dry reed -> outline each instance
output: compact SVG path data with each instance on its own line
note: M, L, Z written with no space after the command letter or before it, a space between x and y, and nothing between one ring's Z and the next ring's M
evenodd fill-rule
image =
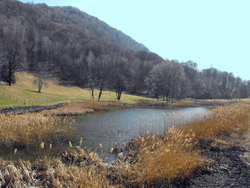
M70 123L69 119L56 117L46 116L46 117L40 114L10 115L6 116L0 113L0 130L1 128L0 137L0 147L6 149L14 149L16 148L21 149L25 149L29 150L38 149L43 146L48 146L53 143L58 142L69 139L74 135L74 130Z
M219 138L229 136L235 132L242 134L249 129L249 123L250 105L242 104L232 104L231 106L219 107L211 111L211 114L204 120L197 120L193 122L188 122L179 127L173 127L167 130L160 136L156 136L152 134L147 134L143 137L133 140L128 144L127 153L120 153L116 164L110 165L103 163L95 152L88 153L79 147L72 146L71 151L62 152L61 158L50 161L46 160L39 160L32 165L27 162L19 162L18 167L5 161L0 161L1 168L0 171L0 182L1 186L19 187L30 186L55 187L159 187L166 186L176 181L180 181L192 176L194 172L198 167L203 166L208 162L201 154L198 147L202 141L215 141Z
M49 110L45 110L41 112L41 114L48 115L66 116L70 116L83 115L87 113L93 113L94 111L94 110L87 107L86 103L80 102L69 102L71 103L66 103L62 106L56 109Z
M115 168L117 182L124 182L124 178L126 180L127 186L131 186L148 187L166 185L177 180L181 181L193 175L194 172L198 167L203 166L209 161L200 154L199 147L202 141L209 142L211 141L216 142L223 137L228 139L231 134L235 132L242 134L249 129L249 123L250 105L244 104L233 104L222 107L218 107L212 110L210 115L204 120L197 119L196 121L183 123L177 128L173 127L167 131L161 136L147 135L138 139L133 139L130 143L129 154L120 160L121 164ZM132 185L127 182L133 182L133 185Z
M188 132L193 132L196 136L197 139L202 140L210 141L222 136L229 136L232 132L242 133L246 132L249 128L249 123L250 105L249 104L235 103L237 104L228 105L216 108L210 111L213 113L204 120L200 120L188 123L184 129Z

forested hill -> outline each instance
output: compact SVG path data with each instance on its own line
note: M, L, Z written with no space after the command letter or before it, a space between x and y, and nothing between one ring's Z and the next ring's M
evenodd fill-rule
M1 3L0 8L0 14L8 17L9 18L14 17L18 17L24 22L34 25L36 25L44 29L47 29L52 31L61 25L65 26L69 26L76 30L78 30L82 32L86 38L92 38L94 37L115 45L122 49L129 49L137 51L148 51L148 49L143 45L137 42L117 29L111 27L104 22L95 17L91 16L84 12L83 12L76 8L70 7L49 7L45 4L24 4L20 2L13 0L0 0Z
M86 87L90 85L90 77L89 72L93 64L101 69L104 63L112 66L113 61L125 62L130 65L134 64L138 70L134 70L134 73L142 72L143 77L139 79L135 78L138 82L139 88L143 86L144 79L146 75L145 71L150 70L153 65L160 63L163 59L156 54L149 52L147 48L132 39L121 32L108 26L107 24L75 8L69 7L50 7L45 4L27 4L14 0L0 0L0 48L4 49L0 55L4 59L0 63L1 74L0 79L4 80L8 80L8 63L7 56L3 56L4 50L12 49L16 54L13 60L14 66L11 68L17 70L23 70L36 73L46 72L55 75L65 82ZM9 51L10 55L13 52ZM135 91L135 88L130 89Z
M46 82L48 75L57 76L63 84L64 83L90 88L92 91L96 89L100 90L100 98L102 94L102 90L106 89L116 91L118 101L122 92L147 95L166 100L189 97L193 98L208 99L222 98L226 99L235 98L243 98L250 97L250 81L241 79L228 72L218 70L212 67L201 71L197 69L197 64L191 61L185 62L181 62L170 60L164 60L156 54L150 52L142 45L136 42L129 37L95 18L77 9L70 7L49 7L44 4L25 4L15 0L0 0L0 81L7 82L10 86L15 83L15 72L22 70L34 73L38 78L38 91L42 91L42 87Z

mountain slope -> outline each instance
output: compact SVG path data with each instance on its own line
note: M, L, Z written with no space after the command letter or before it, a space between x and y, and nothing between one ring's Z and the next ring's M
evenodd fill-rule
M7 72L24 71L31 72L41 76L43 74L57 76L61 82L80 86L85 88L91 85L96 88L100 87L105 79L105 88L114 89L116 84L112 78L114 69L118 67L122 67L118 76L122 76L123 87L127 92L138 93L145 91L145 78L153 66L164 60L156 54L149 52L146 47L136 42L132 39L116 29L110 27L105 23L75 8L69 7L50 7L44 4L25 4L15 0L0 0L0 58L3 58L0 62L0 80L8 82L8 80L14 80L14 75L8 76ZM9 49L17 53L14 58L13 65L16 70L8 71L11 67L9 66L7 52ZM103 72L105 67L107 71ZM105 73L105 76L99 76Z
M120 31L111 27L105 23L96 18L85 13L76 8L70 7L49 7L45 4L26 4L13 0L0 0L0 15L8 16L8 18L14 17L18 17L26 20L30 23L35 23L39 21L47 22L52 25L56 24L72 26L81 31L88 38L97 38L114 45L122 49L128 49L138 51L148 51L148 49L143 45L137 42L130 37L126 35Z

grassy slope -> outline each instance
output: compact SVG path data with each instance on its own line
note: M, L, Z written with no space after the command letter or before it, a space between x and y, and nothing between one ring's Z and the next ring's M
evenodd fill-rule
M33 80L36 78L34 75L23 72L18 72L20 73L16 73L17 80L16 84L10 87L8 86L4 86L0 85L0 109L8 107L18 106L39 105L48 105L72 101L84 101L91 100L91 94L90 90L86 89L82 89L78 87L68 86L64 86L58 85L58 81L54 79L48 81L48 87L42 89L42 93L37 93L37 86L33 84ZM127 94L123 94L120 102L127 103L133 103L137 101L155 101L155 99L151 99ZM115 93L108 91L104 91L102 96L101 101L116 101ZM97 89L95 92L95 99L98 95Z

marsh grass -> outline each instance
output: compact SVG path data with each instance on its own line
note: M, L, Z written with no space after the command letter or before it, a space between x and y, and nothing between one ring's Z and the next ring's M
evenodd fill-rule
M134 182L133 185L128 184L129 186L150 187L165 185L169 184L174 181L177 180L181 181L191 176L197 168L206 164L206 160L200 156L200 151L197 149L195 149L197 142L194 134L190 133L185 133L184 130L173 127L166 132L162 136L158 137L152 134L136 139L135 139L130 143L129 154L120 159L121 162L120 167L116 167L119 177L125 178L129 182ZM118 184L124 180L118 178Z
M87 187L100 188L100 187L104 188L113 187L107 177L104 169L101 165L97 166L85 166L65 165L61 160L57 159L51 160L38 160L33 164L28 162L24 162L20 161L17 168L12 162L0 161L1 168L0 171L0 186L17 187L29 187L33 186L40 187L62 187L82 188Z
M1 168L0 171L0 184L12 187L34 186L51 187L160 187L169 185L171 187L175 181L181 186L181 181L187 179L193 175L197 168L206 166L211 161L203 155L201 143L206 142L219 142L224 144L234 135L240 135L249 130L249 123L250 105L244 104L233 104L228 106L220 107L214 109L210 112L211 114L204 119L197 119L193 122L187 121L182 121L181 125L169 128L163 131L161 135L155 135L145 130L145 136L132 139L129 143L125 153L120 153L116 163L111 165L103 162L95 152L88 152L78 146L69 147L68 151L61 153L61 158L50 160L38 160L33 164L26 162L21 162L17 165L4 161L0 161Z
M46 115L66 116L72 116L83 115L87 113L92 113L95 111L92 109L88 108L88 106L83 102L69 102L64 104L60 107L55 109L49 110L45 110L39 113Z
M196 136L196 137L199 141L202 140L211 141L217 138L222 137L227 137L236 132L237 133L244 133L248 131L249 127L249 123L250 105L248 104L240 103L236 103L234 104L228 105L215 108L215 109L211 110L212 115L207 117L205 120L200 120L188 123L187 124L184 128L186 132L193 132Z
M127 182L134 182L135 186L148 187L166 185L177 180L177 181L181 181L192 176L198 167L205 166L209 163L209 159L201 155L200 149L201 143L211 142L215 145L224 144L230 140L234 134L239 135L243 134L249 130L249 123L250 105L239 103L237 104L227 105L222 107L218 107L210 111L208 115L203 119L199 118L191 122L189 121L183 121L180 125L168 129L160 135L156 136L151 133L147 130L144 130L145 136L131 141L128 153L125 158L121 159L121 163L120 167L117 167L117 173L116 177L123 177L117 182L122 182L125 178ZM159 121L156 126L156 127L160 125ZM162 123L160 127L164 127Z
M92 101L89 101L85 102L71 102L65 103L60 107L55 109L49 110L45 110L39 113L46 115L66 116L72 116L83 115L88 113L92 113L98 111L104 111L113 108L118 108L122 106L123 105L119 102L114 102L116 101L110 102L102 102Z
M63 118L48 116L44 116L40 114L35 114L13 115L6 115L0 114L0 130L1 128L0 137L0 147L3 149L7 149L11 150L18 149L16 150L24 149L29 151L34 150L42 149L45 147L49 147L49 144L53 144L61 142L72 138L75 133L74 128L69 124L73 123L67 118Z
M169 112L168 114L162 113L161 115L141 116L139 122L139 133L141 137L145 136L149 134L159 135L163 135L165 132L169 131L170 128L175 127L183 128L189 122L195 122L200 120L204 120L210 113L206 111L201 111L195 112L192 111L188 112Z

